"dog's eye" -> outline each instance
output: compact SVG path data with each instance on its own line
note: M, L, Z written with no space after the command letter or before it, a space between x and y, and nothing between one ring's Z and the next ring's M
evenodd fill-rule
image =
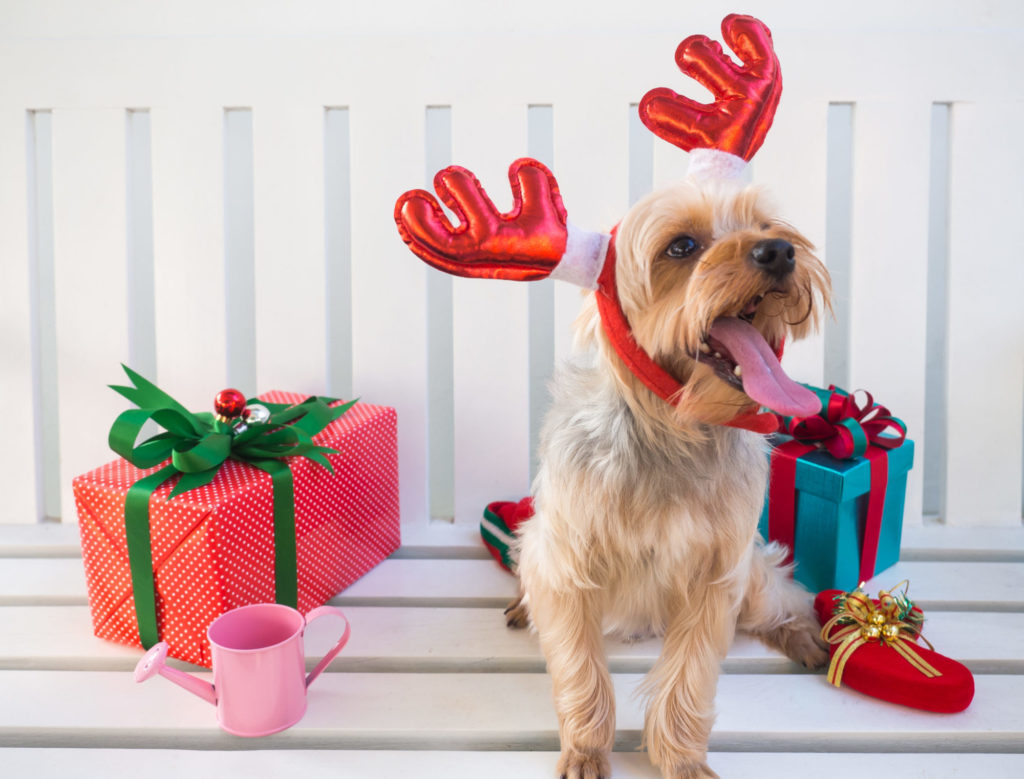
M690 256L696 252L700 247L698 242L692 237L688 235L677 236L670 244L664 253L669 257L678 259Z

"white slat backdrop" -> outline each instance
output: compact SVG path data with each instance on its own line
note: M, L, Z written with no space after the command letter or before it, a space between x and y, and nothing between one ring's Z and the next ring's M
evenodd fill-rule
M585 18L556 3L522 2L513 17L461 0L440 9L416 4L376 7L266 0L256 13L236 1L176 3L173 10L142 9L124 0L101 0L86 15L47 0L7 3L0 12L2 163L4 403L24 411L9 426L0 484L6 497L2 522L75 521L69 479L106 459L105 429L120 405L104 384L119 380L117 363L135 354L136 367L155 364L158 382L197 409L229 380L249 392L275 387L326 393L330 376L351 376L354 395L398 407L400 421L403 522L415 533L428 525L432 484L428 464L427 270L400 244L391 216L396 195L424 183L425 113L429 106L450 106L452 160L476 171L498 205L508 205L507 165L528 150L527 107L550 106L554 165L573 222L606 230L624 213L632 182L670 183L685 171L685 155L655 139L649 160L630 156L630 105L652 86L665 85L702 97L675 69L671 54L684 34L714 33L729 5L716 1L693 8L652 0L623 9L589 9ZM1024 307L1018 305L1024 276L1004 236L1024 203L1017 182L1024 166L1014 135L1023 111L1021 8L1008 0L974 12L951 0L822 9L818 4L765 2L755 10L773 29L787 84L775 128L753 167L753 180L773 190L786 218L803 228L827 259L825 205L845 196L826 180L829 104L852 105L852 187L845 205L853 232L848 286L836 290L849 304L848 388L866 387L907 422L920 452L909 482L905 523L922 522L925 459L945 462L948 477L931 501L947 524L1014 526L1021 522ZM527 290L514 284L455 281L452 297L454 441L436 453L451 465L433 472L454 481L455 523L473 525L487 500L518 497L528 489L530 469L530 355ZM930 355L926 351L928 283L928 268L930 112L934 102L951 105L947 343ZM326 289L325 159L349 159L348 223L351 277ZM130 263L149 263L148 223L152 223L153 300L133 300L135 310L154 310L155 334L129 320ZM791 346L787 367L796 378L828 383L825 337ZM565 287L555 290L554 352L564 357L579 295ZM347 110L349 147L324 153L330 108ZM343 307L351 315L352 344L329 341L328 312ZM930 439L924 426L926 404L947 398L948 417ZM55 278L37 287L32 259L52 245ZM149 127L149 160L126 140ZM149 119L131 130L128 112L143 112ZM931 360L944 367L944 376L929 378ZM45 143L28 143L41 126ZM52 219L45 201L52 181Z
M105 459L103 429L118 407L104 384L118 379L116 363L148 345L129 329L125 245L139 202L126 203L126 112L149 111L154 298L134 304L155 309L155 360L159 382L200 409L229 377L264 388L326 391L328 356L350 362L354 393L400 409L403 519L410 526L428 521L425 270L401 247L390 219L395 195L422 182L424 112L429 105L451 105L453 159L476 170L499 204L507 203L506 164L526 151L526 106L552 106L555 168L573 221L605 230L623 213L630 179L629 107L648 87L663 83L694 94L670 62L676 41L692 29L714 32L725 7L715 3L683 12L672 3L641 3L625 21L600 14L568 35L568 11L544 7L550 35L528 35L525 21L497 21L466 6L444 23L414 8L396 16L366 8L347 18L327 3L312 3L300 12L267 2L264 14L232 19L233 3L184 5L174 14L142 16L127 3L108 0L72 28L45 3L11 3L0 50L9 77L0 86L5 123L5 233L4 390L7 401L41 416L34 426L25 415L9 428L13 452L42 452L41 468L25 479L26 455L3 470L7 522L30 522L49 514L74 522L67 486L71 476ZM1014 175L1022 166L1012 138L1023 90L1007 76L1019 65L1020 13L999 3L990 17L966 18L956 3L929 4L926 23L910 8L870 4L851 16L804 17L810 8L768 3L763 10L782 54L787 90L775 128L754 166L754 180L774 190L784 213L823 248L827 197L825 119L830 102L853 105L852 255L849 296L849 387L868 387L908 423L921 453L908 487L907 523L921 521L924 456L947 460L942 517L953 524L1020 524L1023 403L1021 269L995 237L1021 208ZM529 356L526 291L513 285L455 282L453 300L455 521L473 524L483 502L524 493L529 479ZM327 338L326 307L339 304L324 293L324 133L326 109L339 106L350 110L352 351L340 355ZM929 113L932 102L951 103L948 380L925 382ZM225 190L228 109L243 109L251 122L251 192ZM31 293L27 222L48 233L35 241L53 245L54 284ZM793 346L786 363L797 378L824 382L824 338ZM556 291L554 353L564 356L578 295L565 287ZM666 184L683 172L686 156L655 140L652 181ZM950 400L946 432L932 445L924 430L925 404L942 395ZM53 221L29 197L28 175L52 179ZM51 133L42 164L24 156L35 115ZM224 261L228 240L252 247L252 271L234 274ZM225 235L226 216L245 204L253 202L251 235ZM56 310L56 332L30 339L32 319ZM57 392L56 414L31 398ZM57 387L45 380L47 360L57 361ZM473 33L451 45L460 22Z

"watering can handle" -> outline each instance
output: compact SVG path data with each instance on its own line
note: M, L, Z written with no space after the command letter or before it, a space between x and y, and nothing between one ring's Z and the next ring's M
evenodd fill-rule
M329 606L321 606L310 611L305 618L307 627L313 621L321 617L330 615L339 617L344 621L345 625L343 633L334 646L320 661L305 679L307 688L338 654L348 641L351 633L350 623L340 608Z

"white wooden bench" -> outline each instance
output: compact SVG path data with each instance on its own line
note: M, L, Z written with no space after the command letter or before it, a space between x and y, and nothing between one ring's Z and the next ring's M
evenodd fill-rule
M294 728L269 738L244 740L219 731L211 706L160 679L138 686L131 674L140 652L92 637L74 528L43 526L0 529L0 732L3 763L19 770L10 776L48 776L70 770L77 776L111 775L114 766L158 776L227 774L271 777L303 770L345 777L422 775L426 776L552 776L557 755L557 729L542 657L531 634L506 629L500 607L513 595L514 581L474 546L439 551L409 545L332 602L344 607L354 625L351 643L312 690L307 716ZM867 771L896 771L909 777L1019 776L1023 768L1024 716L1024 531L976 530L970 543L949 547L948 529L930 528L908 532L903 561L879 578L878 587L909 577L927 613L926 634L945 652L964 661L976 674L977 692L973 705L961 715L937 715L909 710L829 686L822 674L811 674L747 637L738 638L722 668L710 762L724 777L861 776ZM658 640L627 645L609 641L608 652L618 700L617 776L656 777L638 747L642 717L633 689L657 656ZM309 638L310 667L330 643L329 627L313 624Z
M604 8L525 0L500 12L477 2L369 4L181 0L162 9L125 0L97 0L87 8L55 0L10 0L0 8L0 408L4 410L0 489L0 777L146 776L551 776L557 759L557 729L542 657L531 634L506 630L501 612L515 585L481 547L475 527L485 502L527 494L550 370L565 353L579 297L574 289L454 280L426 269L399 242L391 219L394 199L452 161L473 169L502 208L507 164L528 153L553 166L574 223L607 230L640 194L683 175L686 156L644 131L631 107L649 87L665 85L701 98L674 69L671 53L686 34L716 32L731 3L713 0L693 9L667 0ZM927 614L926 637L976 673L977 696L966 713L940 716L895 707L828 684L746 638L738 638L723 666L710 762L723 777L1016 777L1024 775L1024 536L1021 523L1024 279L1011 236L1024 208L1024 150L1018 140L1024 113L1024 10L1010 0L971 10L952 0L829 6L809 1L752 8L773 28L786 89L774 129L752 167L752 180L773 190L784 213L818 244L836 282L836 318L821 335L787 350L786 369L800 380L868 388L908 424L920 452L908 486L903 559L872 586L890 586L905 577ZM312 690L309 713L297 727L268 738L243 741L218 730L212 708L161 679L137 686L130 675L140 653L92 637L70 487L71 477L110 459L105 432L124 404L104 384L119 380L118 362L127 362L198 411L225 385L360 397L399 409L403 547L335 600L354 623L351 643ZM616 777L656 777L638 746L642 716L633 689L658 652L657 641L607 646L618 698ZM312 627L309 654L322 652L328 636Z

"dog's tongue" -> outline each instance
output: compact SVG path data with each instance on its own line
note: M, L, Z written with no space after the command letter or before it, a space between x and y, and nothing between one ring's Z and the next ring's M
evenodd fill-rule
M735 362L741 367L744 392L760 404L778 413L789 416L811 416L820 410L820 401L814 393L790 379L785 373L773 352L761 334L751 325L737 317L721 317L714 321L709 334L726 348Z

